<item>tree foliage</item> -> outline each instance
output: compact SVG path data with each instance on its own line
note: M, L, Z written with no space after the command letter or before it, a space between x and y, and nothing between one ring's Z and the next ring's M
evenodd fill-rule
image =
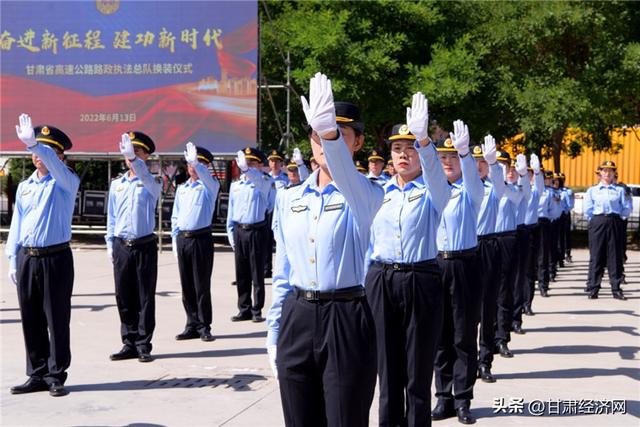
M577 156L584 147L610 149L612 132L640 122L640 2L512 2L398 2L380 1L358 2L261 2L261 74L269 81L284 82L286 68L281 54L288 51L291 55L292 83L297 96L306 92L309 78L319 70L332 78L336 99L349 100L360 104L367 126L367 146L381 145L392 124L404 121L404 111L414 91L421 90L429 99L431 116L445 130L454 119L462 118L469 124L473 140L480 140L487 132L502 140L521 134L518 150L544 152L555 157L557 169L561 150ZM275 125L275 117L263 90L262 103L262 145L277 146L280 136ZM300 124L304 119L297 99L292 99L293 131L302 148L308 148ZM273 93L280 120L284 122L284 93Z

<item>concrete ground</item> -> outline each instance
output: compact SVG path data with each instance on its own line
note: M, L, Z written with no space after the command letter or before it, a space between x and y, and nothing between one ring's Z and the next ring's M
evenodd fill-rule
M25 382L25 353L15 288L6 280L7 262L2 256L0 280L0 330L1 338L0 425L10 426L282 426L283 422L278 386L271 373L265 349L266 325L247 322L233 323L228 319L236 313L236 289L229 284L234 278L233 256L225 247L216 247L213 283L214 320L213 331L218 340L208 343L197 340L178 342L173 337L183 329L185 318L182 307L177 264L170 251L160 254L157 293L156 328L152 363L142 364L135 360L112 362L107 356L121 347L112 273L104 248L83 245L74 249L76 276L72 305L71 329L73 358L67 382L69 396L54 398L43 392L26 395L11 395L8 387ZM640 426L640 367L638 362L640 311L640 252L630 252L626 267L628 284L623 286L629 301L613 300L607 288L602 290L600 299L588 300L583 292L589 254L584 250L575 250L573 263L561 271L557 282L551 284L550 298L535 297L534 306L535 316L525 318L526 335L512 337L511 347L516 356L511 359L497 357L493 370L498 380L495 384L477 383L472 408L478 425L569 426ZM377 425L377 404L375 400L370 415L371 425ZM434 422L434 426L458 426L456 419ZM267 308L271 295L267 287Z

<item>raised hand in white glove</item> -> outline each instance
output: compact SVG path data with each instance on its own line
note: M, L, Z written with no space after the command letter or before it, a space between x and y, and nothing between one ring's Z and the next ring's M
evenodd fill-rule
M198 162L197 155L197 149L195 145L191 142L189 141L186 145L186 149L184 152L184 156L187 163L193 166L194 165Z
M520 176L524 176L528 173L527 171L527 167L526 156L523 154L518 154L516 157L516 163L515 167L516 171Z
M128 133L125 133L121 135L121 140L119 144L119 148L121 153L127 160L131 161L135 160L136 156L134 150L134 148Z
M241 150L240 149L237 153L236 162L239 168L242 172L246 172L248 169L245 153Z
M178 260L178 255L177 242L175 238L173 238L172 241L172 252L176 260L177 258Z
M534 173L537 174L540 172L541 165L538 156L535 154L531 154L530 159L530 165L533 170Z
M406 123L409 130L416 138L419 141L423 141L428 138L428 128L429 124L428 111L428 101L424 95L420 92L418 92L413 95L412 106L407 108L406 119Z
M33 127L31 119L29 115L24 113L19 116L19 125L16 125L16 130L18 138L29 148L33 147L37 144Z
M332 90L331 81L322 73L318 72L310 81L309 98L309 102L303 95L301 98L303 109L307 122L315 132L323 138L328 134L337 130L336 116Z
M299 166L305 163L304 162L304 161L301 153L298 147L294 148L292 156L292 160Z
M272 372L276 380L278 379L278 375L276 359L277 353L277 346L273 345L269 345L268 347L267 345L267 350L269 358L270 365L272 370Z
M453 122L454 127L454 131L450 133L451 140L455 148L460 156L466 156L469 152L469 141L470 141L468 128L466 124L461 120L457 120Z
M17 286L17 271L14 269L10 269L9 273L8 271L8 276L10 280L13 284Z
M483 156L486 161L491 165L495 164L497 160L497 155L495 139L489 134L484 138L484 142L482 145Z

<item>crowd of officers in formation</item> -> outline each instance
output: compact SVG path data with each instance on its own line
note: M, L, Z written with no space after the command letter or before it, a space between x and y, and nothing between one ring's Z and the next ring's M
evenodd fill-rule
M466 425L476 421L470 411L475 381L495 382L491 370L495 355L514 357L509 348L511 333L523 334L523 314L531 316L536 287L542 297L548 297L559 267L571 261L570 229L573 192L564 186L564 175L543 169L537 155L509 157L488 134L480 145L471 144L468 127L458 119L449 135L434 141L428 136L428 101L420 92L414 95L404 123L394 126L387 142L389 163L378 149L369 153L369 173L352 159L364 144L364 124L354 103L334 102L330 80L319 72L311 79L309 100L301 98L313 155L309 171L297 149L283 172L284 156L273 150L267 156L251 146L237 153L236 161L242 176L231 184L227 222L228 239L234 251L239 313L231 321L264 321L264 278L273 275L272 304L267 314L267 350L271 367L279 383L285 423L290 426L366 426L378 377L380 425L430 426L431 421L454 417ZM66 371L70 364L69 325L74 269L70 247L72 211L80 179L63 163L64 151L71 148L70 138L54 126L32 127L30 116L22 114L15 129L31 154L37 171L19 185L6 251L10 262L10 278L17 286L26 349L28 382L10 389L14 394L48 390L52 396L65 395ZM157 275L157 240L154 234L154 213L162 183L148 171L145 161L155 150L153 139L141 132L123 133L119 146L129 171L112 181L109 193L106 244L113 269L123 348L109 357L150 362L155 321L155 291ZM211 279L214 255L210 223L220 185L207 168L213 158L209 151L188 142L184 153L190 179L177 188L172 217L172 249L178 263L187 326L175 339L212 341ZM590 298L597 298L606 265L614 298L625 299L622 291L625 226L632 200L616 182L616 165L608 160L599 167L600 182L587 191L583 209L589 221L590 263L586 289ZM431 410L431 377L435 378L437 405ZM276 255L271 267L273 239Z

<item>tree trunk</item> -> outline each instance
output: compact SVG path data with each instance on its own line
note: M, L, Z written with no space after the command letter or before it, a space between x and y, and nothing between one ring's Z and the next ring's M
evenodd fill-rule
M552 154L553 160L554 172L560 172L560 160L562 145L563 138L565 133L565 128L562 129L555 132L552 137Z

